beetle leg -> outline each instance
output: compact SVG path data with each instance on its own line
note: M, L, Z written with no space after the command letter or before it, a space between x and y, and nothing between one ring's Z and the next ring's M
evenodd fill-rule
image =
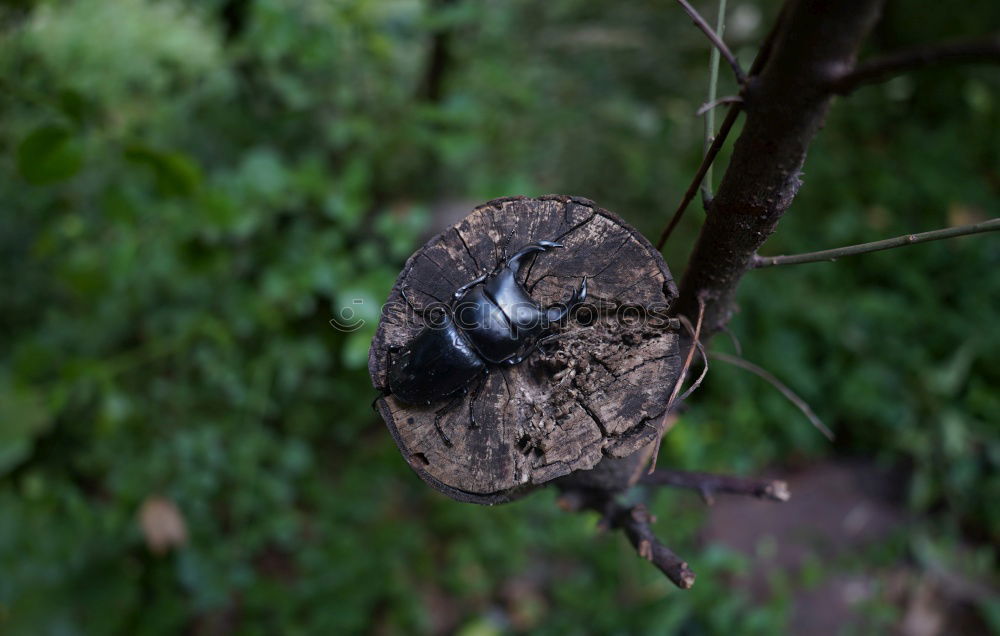
M524 352L519 355L503 360L501 364L513 366L521 363L537 350L543 347L547 344L566 334L552 334L537 340Z
M412 310L420 320L423 326L434 325L439 325L441 324L436 316L440 316L444 309L444 304L439 301L418 309L410 299L407 294L407 287L402 287L400 293L410 310ZM399 346L389 347L389 353L403 349L405 347Z
M443 415L455 407L463 398L465 394L464 392L460 392L446 404L435 412L435 416L434 425L435 429L440 436L445 445L450 448L454 445L440 425L440 420Z
M379 411L376 406L378 401L388 396L392 395L391 391L387 387L382 389L378 389L378 394L373 400L370 405L370 406L377 415ZM398 350L404 348L398 345L392 345L389 347L389 351Z
M469 402L469 411L470 427L475 428L479 427L476 423L473 410L473 406L488 376L489 372L488 368L484 368L484 371L479 381L471 394Z
M421 319L425 319L428 310L433 310L433 307L428 307L418 308L413 302L408 295L408 286L401 287L400 293L409 308L418 315Z
M543 338L538 341L535 348L542 351L546 354L550 352L545 348L548 344L557 340L567 334L563 333L549 335Z

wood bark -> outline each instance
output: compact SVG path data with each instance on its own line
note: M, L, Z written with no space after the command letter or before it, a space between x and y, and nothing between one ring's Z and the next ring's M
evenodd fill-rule
M676 312L691 317L697 313L699 296L706 300L705 331L708 337L726 325L735 309L735 293L742 276L752 268L756 250L766 241L790 206L801 184L801 171L809 145L821 127L833 96L831 86L852 68L860 45L873 25L882 3L878 0L793 0L786 5L784 17L769 57L760 74L749 78L744 97L745 125L734 147L733 156L712 202L681 283Z
M385 394L376 405L409 465L428 483L453 498L474 503L497 503L513 499L540 485L570 473L595 467L605 457L627 457L656 439L680 365L676 322L667 318L667 308L676 296L676 287L661 256L644 237L617 216L580 197L550 196L537 199L515 197L489 202L429 242L410 258L392 291L370 351L369 368L375 387L385 392L392 348L407 345L425 325L403 298L402 290L417 309L447 301L458 287L493 269L508 254L536 240L559 240L566 247L538 255L525 273L524 286L542 307L564 301L585 276L588 280L588 300L580 316L590 316L586 322L571 320L549 350L537 352L517 366L493 367L480 388L475 383L453 404L411 405Z

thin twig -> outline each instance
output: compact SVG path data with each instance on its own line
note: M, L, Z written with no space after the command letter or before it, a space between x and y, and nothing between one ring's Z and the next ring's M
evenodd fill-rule
M705 103L695 112L698 117L710 112L719 106L731 104L740 104L743 102L743 98L738 95L731 95L715 99ZM708 145L706 144L706 150Z
M790 500L790 493L786 482L781 480L756 479L699 472L692 472L661 469L642 477L640 483L648 485L667 486L697 490L710 506L714 493L725 493L742 495L782 502Z
M659 541L652 530L651 525L655 520L644 505L640 504L631 508L625 508L621 506L611 521L614 527L620 527L640 556L648 560L659 569L680 589L690 589L695 581L695 575L686 562Z
M704 308L705 304L704 300L699 298L699 312L692 335L692 344L686 356L678 381L675 385L668 401L668 410L672 407L680 391L681 385L691 365L695 351L699 342L700 333L704 315ZM685 317L685 321L690 325L690 323Z
M707 374L709 366L707 354L703 345L695 334L695 331L690 322L685 316L679 316L678 318L684 325L690 334L701 356L703 363L703 369L697 380L677 399L682 402L686 400L702 383Z
M735 365L757 375L772 385L800 410L819 431L832 442L835 436L818 417L807 403L773 375L761 367L742 358L719 352L713 352L711 357Z
M679 375L668 400L664 415L664 425L658 433L651 457L649 472L653 472L655 469L662 437L666 432L665 427L666 419L669 415L679 393L685 377L692 363L694 354L700 344L699 338L704 315L705 301L699 297L699 312L692 337L692 342ZM700 383L701 377L697 382Z
M854 69L834 81L830 90L837 94L845 95L863 85L880 82L906 72L937 64L978 62L987 63L1000 63L1000 35L994 35L988 38L973 40L964 40L908 49L869 60L856 65Z
M695 24L708 38L730 65L736 77L737 82L742 86L746 81L746 74L733 54L728 47L698 12L685 0L677 0Z
M983 222L914 234L910 234L874 242L794 255L768 256L756 255L752 262L752 268L759 268L780 265L787 265L836 260L837 258L889 249L931 241L973 234L1000 230L1000 217Z
M656 245L656 250L662 250L664 245L683 216L690 202L695 196L706 173L715 160L736 120L740 111L746 106L742 102L732 104L711 145L705 154L699 168L684 194L681 201L670 220L661 233ZM775 40L785 20L787 3L782 8L751 67L748 77L753 77L759 74L764 67L771 54Z
M722 330L729 338L733 345L736 355L742 357L742 346L738 338L732 330L728 326L724 326Z
M716 47L712 47L710 53L709 82L707 102L698 112L698 116L705 112L703 152L707 152L715 137L715 115L713 107L709 107L707 111L702 111L705 107L716 102L717 89L719 73L720 50ZM713 181L711 164L709 166L706 175L702 182L701 187L704 208L708 209L713 195L711 190ZM718 0L717 16L715 34L721 41L724 33L726 6L727 0Z
M695 175L684 194L681 201L667 225L661 233L656 245L656 250L661 250L679 222L691 201L697 192L703 179L722 147L740 112L741 104L732 104L711 145L705 155Z
M612 494L602 491L573 489L563 492L559 500L559 505L564 509L574 511L591 508L601 516L600 526L609 529L621 529L641 557L648 560L659 569L680 589L690 589L695 582L695 575L686 562L659 541L653 532L651 525L656 521L644 505L626 506L617 502Z

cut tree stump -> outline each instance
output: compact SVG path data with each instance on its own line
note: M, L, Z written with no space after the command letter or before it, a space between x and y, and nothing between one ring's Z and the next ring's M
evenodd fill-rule
M410 257L392 289L370 350L369 369L374 387L384 394L376 404L404 458L423 480L445 494L462 501L489 504L512 500L543 484L574 472L592 469L604 458L624 458L649 445L657 437L673 386L680 371L677 321L667 318L667 308L677 295L676 286L661 256L643 236L617 216L580 197L551 195L534 199L515 197L494 200L475 209L469 216L431 240ZM436 415L450 400L428 405L404 404L386 392L391 348L406 345L423 327L421 318L406 306L401 289L417 309L448 301L457 288L497 266L507 242L508 255L537 240L558 240L566 247L539 254L523 272L525 288L542 307L566 301L585 275L588 280L588 299L546 351L537 351L519 365L492 368L477 391L476 382L443 413L438 423L452 445L448 445L435 427Z

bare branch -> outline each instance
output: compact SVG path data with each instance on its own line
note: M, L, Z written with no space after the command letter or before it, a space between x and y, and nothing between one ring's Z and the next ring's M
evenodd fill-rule
M704 178L725 142L735 122L744 103L740 102L732 105L719 130L705 154L696 174L684 194L680 203L662 232L656 244L656 249L661 250L684 214L689 204L696 194ZM761 71L771 54L776 39L786 15L786 9L784 5L772 28L764 42L750 70L750 77L753 77Z
M661 233L656 245L657 250L661 250L684 214L688 206L696 194L705 175L723 146L730 131L735 123L740 111L741 104L733 104L729 111L711 145L705 155L693 179L684 194L681 201L667 225Z
M950 63L1000 63L1000 34L977 40L964 40L908 49L876 58L860 63L852 70L834 81L829 90L837 94L846 95L861 86L884 81L900 74L934 65Z
M742 346L738 338L733 331L727 326L722 328L722 331L728 336L730 340L733 345L736 355L742 357Z
M680 589L691 589L695 580L695 575L686 562L659 541L653 532L651 525L656 521L643 504L629 507L616 502L612 494L606 491L572 489L564 492L559 500L559 504L564 510L577 511L584 509L591 509L601 514L601 525L610 529L621 529L641 557L647 559L659 569Z
M742 86L746 82L747 76L734 55L728 47L699 13L685 0L677 0L695 24L706 36L726 60L731 67L736 77L737 82Z
M690 589L695 581L695 575L686 562L659 541L652 530L651 525L655 520L643 504L628 508L615 504L617 509L611 519L612 526L621 528L640 556L648 560L659 569L680 589Z
M691 335L693 342L697 348L703 362L703 368L701 373L695 381L678 399L682 402L686 400L702 383L707 374L709 368L708 357L702 342L698 338L697 333L697 329L691 325L690 321L684 316L679 316L680 320Z
M942 229L922 233L905 235L868 243L794 255L766 256L755 255L752 262L752 267L757 268L835 260L842 257L896 248L926 242L973 234L1000 230L1000 217L979 223Z
M765 369L742 358L719 352L713 352L712 357L742 368L755 374L771 384L799 409L819 431L832 442L835 436L816 415L808 404L788 387Z
M416 97L420 100L433 104L441 102L444 95L444 86L446 77L449 73L454 62L454 57L452 49L453 29L447 28L439 28L432 33L431 46L423 75L418 86ZM456 0L436 0L430 8L434 11L441 11L454 4Z
M710 104L716 101L718 87L720 52L718 48L712 47L710 54L709 76L707 102ZM707 152L715 137L715 111L710 108L705 114L704 123L704 134L703 153ZM701 185L703 206L706 210L712 197L712 166L709 166ZM715 33L718 38L722 39L725 28L725 21L727 0L718 0Z
M710 506L713 501L713 495L717 493L725 493L749 496L781 502L790 500L790 493L786 482L781 480L756 479L697 472L692 472L660 469L641 478L640 483L648 485L667 486L697 490Z
M696 112L696 116L701 116L715 108L722 105L735 104L741 104L743 101L743 97L736 95L726 96L713 100L702 105Z
M833 97L829 90L829 69L850 68L862 43L878 15L882 0L798 0L786 3L767 61L758 75L752 68L749 90L745 92L747 120L714 197L680 283L678 297L671 310L675 314L693 315L700 298L707 302L702 337L707 338L726 325L735 310L736 290L743 276L752 268L754 254L776 227L794 199L801 184L800 174L809 146L822 125Z

